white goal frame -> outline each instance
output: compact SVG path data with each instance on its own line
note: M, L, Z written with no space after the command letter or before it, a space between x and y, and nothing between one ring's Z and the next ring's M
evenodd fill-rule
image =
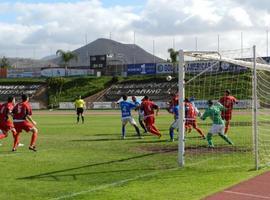
M208 60L213 60L226 62L237 65L249 68L253 70L252 79L252 107L253 141L254 159L255 169L257 170L259 169L258 138L258 129L257 124L258 126L257 117L258 113L257 92L257 75L256 70L261 70L270 71L270 65L266 64L256 63L256 46L254 45L252 49L253 51L252 61L238 60L221 56L218 52L210 52L194 51L190 51L184 52L183 50L179 50L179 68L178 77L179 107L179 122L178 127L179 125L178 155L178 161L179 167L184 167L185 163L185 130L184 126L185 122L185 113L184 109L185 89L185 64L184 55L191 57Z

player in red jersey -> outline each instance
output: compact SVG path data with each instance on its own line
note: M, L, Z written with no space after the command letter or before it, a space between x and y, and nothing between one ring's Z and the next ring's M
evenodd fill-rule
M0 135L0 139L2 139L8 136L8 132L11 131L13 135L14 140L13 149L17 147L16 146L19 144L16 142L16 137L17 133L13 123L11 119L12 111L14 107L15 101L14 97L8 97L7 103L2 104L0 107L0 129L2 130L3 134Z
M178 105L179 97L178 91L177 93L173 93L169 94L171 95L171 100L168 102L167 103L169 106L167 109L168 112L171 113L172 113L172 109L176 106Z
M142 102L141 103L140 109L144 112L144 120L147 130L153 134L159 136L157 137L161 137L161 133L160 132L156 127L154 123L155 123L155 111L153 110L156 110L156 116L157 116L159 111L159 107L152 101L150 100L148 96L145 96Z
M191 102L187 99L185 99L185 116L186 114L185 128L189 133L193 127L199 134L200 134L203 139L205 139L205 136L201 129L198 127L196 119L196 116L199 114L196 109Z
M225 134L226 134L228 130L230 125L230 121L232 118L232 112L234 104L237 104L238 102L238 101L235 97L230 95L230 90L226 90L224 95L223 97L219 99L219 102L224 106L226 110L222 112L221 117L222 115L222 117L225 121L226 122L225 125Z
M32 136L31 141L29 148L29 150L36 151L36 147L35 145L38 133L38 131L36 127L36 123L32 118L32 109L28 101L29 101L29 99L27 95L23 94L22 97L21 95L22 101L15 106L13 110L13 120L15 128L17 132L16 139L16 144L18 144L18 140L19 136L22 131L23 130L27 132L32 132ZM16 148L12 150L16 151Z

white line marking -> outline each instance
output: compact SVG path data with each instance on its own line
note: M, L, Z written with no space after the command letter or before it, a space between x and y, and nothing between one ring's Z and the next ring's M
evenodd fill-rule
M270 197L258 195L246 193L237 192L226 190L223 192L228 193L235 194L245 196L258 198L265 199L270 199Z
M166 170L162 170L157 172L148 173L143 175L136 176L133 178L126 179L119 181L108 184L103 185L92 188L88 190L72 193L68 195L61 196L50 199L52 200L58 200L70 198L80 195L93 192L100 190L106 189L107 188L112 187L123 184L129 182L134 181L138 179L154 175L158 174L162 172L172 171L180 169L179 167L170 169ZM212 159L210 158L211 159L206 159L189 165L187 166L191 166L203 163L208 161Z
M110 184L107 184L92 188L88 190L78 192L67 195L62 196L50 199L53 200L57 200L71 198L80 195L93 192L100 190L106 189L107 188L112 187L123 184L129 182L134 181L138 179L150 176L155 175L159 173L160 173L160 171L158 172L154 172L142 175L136 176L133 178L125 179L120 181L114 182ZM177 168L172 168L174 169L168 169L171 170L169 171L179 169Z

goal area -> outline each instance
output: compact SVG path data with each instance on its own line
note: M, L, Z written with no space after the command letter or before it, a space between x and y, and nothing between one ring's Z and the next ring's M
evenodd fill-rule
M179 70L178 74L179 96L179 129L178 152L178 161L180 166L192 164L218 162L223 166L229 165L233 163L239 163L239 167L243 166L248 168L253 167L258 170L261 167L269 165L270 159L270 65L261 57L256 52L256 46L243 49L218 52L204 51L179 51ZM196 114L196 119L191 119L188 113L190 104L195 108ZM224 122L224 129L217 129L216 125L222 123L217 120L219 113ZM201 132L205 135L205 139L202 137ZM218 110L214 113L213 109Z

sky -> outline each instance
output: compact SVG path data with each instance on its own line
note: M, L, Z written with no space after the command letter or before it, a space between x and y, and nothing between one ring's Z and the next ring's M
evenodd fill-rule
M166 59L170 56L167 52L168 48L191 50L196 50L223 51L238 49L237 51L231 51L237 54L241 48L250 48L256 44L259 56L266 56L268 52L267 38L270 25L270 0L146 0L57 0L0 0L0 57L24 57L37 59L54 54L58 49L73 50L78 48L99 38L108 38L125 43L135 43L149 52Z

